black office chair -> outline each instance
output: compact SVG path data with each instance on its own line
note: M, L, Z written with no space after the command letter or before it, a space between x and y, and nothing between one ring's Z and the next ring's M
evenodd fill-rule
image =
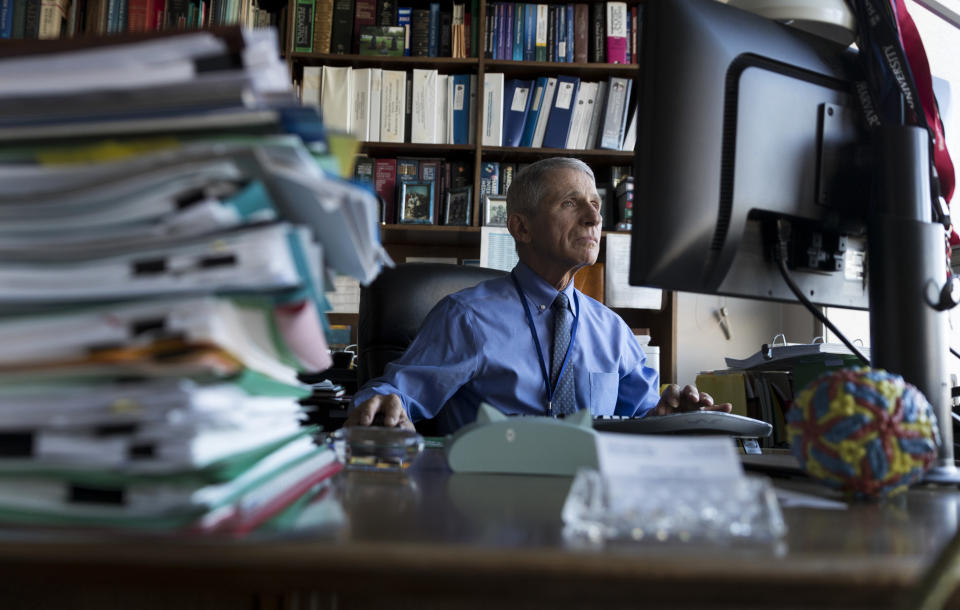
M409 263L390 268L385 268L375 281L361 290L359 310L357 369L358 384L362 386L365 382L382 374L387 363L399 358L413 340L429 311L446 296L486 280L504 276L506 272L482 267L436 263ZM431 422L425 421L416 425L422 434L433 435Z

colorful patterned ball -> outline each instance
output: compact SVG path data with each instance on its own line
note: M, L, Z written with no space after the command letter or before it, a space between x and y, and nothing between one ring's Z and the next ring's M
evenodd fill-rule
M936 417L930 404L920 391L897 375L879 369L855 368L827 373L814 380L798 394L786 418L792 449L807 474L856 498L878 498L898 494L918 480L935 459L940 440Z

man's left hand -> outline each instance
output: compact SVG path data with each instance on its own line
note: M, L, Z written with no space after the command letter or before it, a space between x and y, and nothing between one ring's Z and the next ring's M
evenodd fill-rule
M699 392L695 386L687 385L682 390L678 384L670 384L662 393L658 404L650 414L655 415L664 415L679 412L702 410L730 412L732 408L731 403L714 404L713 398L705 392Z

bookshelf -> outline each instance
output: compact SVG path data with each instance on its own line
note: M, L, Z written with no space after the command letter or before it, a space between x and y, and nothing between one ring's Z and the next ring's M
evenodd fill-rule
M535 79L542 76L574 75L584 81L597 81L615 77L636 78L637 64L624 64L502 60L484 57L486 14L496 3L479 0L473 27L478 29L477 41L480 48L475 57L462 58L411 56L398 57L345 54L295 52L292 37L287 37L285 51L294 81L302 79L304 66L330 66L360 68L378 68L409 71L415 68L435 69L441 74L469 73L477 76L476 112L471 128L476 132L475 143L470 145L361 142L361 153L372 158L435 157L465 161L473 171L471 226L381 224L381 239L393 258L401 263L407 256L454 257L459 260L479 258L482 220L482 203L480 180L482 163L493 161L501 163L529 163L544 158L561 155L579 158L591 166L597 173L614 166L630 166L633 161L633 152L601 149L581 150L483 145L480 135L483 122L483 77L489 73L503 73L505 79ZM648 328L661 349L661 376L664 381L676 379L676 297L666 293L662 311L626 309L615 310L633 328ZM291 0L287 13L287 32L295 30L295 12L292 8L297 0ZM632 6L642 4L634 0L627 3ZM632 93L630 103L634 103L636 95ZM604 248L601 243L601 263ZM562 7L566 3L552 3Z

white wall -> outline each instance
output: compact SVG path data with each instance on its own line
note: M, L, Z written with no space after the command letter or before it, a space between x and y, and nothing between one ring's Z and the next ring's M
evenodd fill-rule
M688 293L678 293L677 382L681 384L693 383L697 374L702 371L726 368L723 357L730 356L740 358L749 356L758 350L763 343L770 343L775 335L783 332L788 342L809 342L815 335L817 326L813 317L802 306L728 297L720 297ZM731 340L726 339L713 313L724 305L727 309L727 316L731 330Z

